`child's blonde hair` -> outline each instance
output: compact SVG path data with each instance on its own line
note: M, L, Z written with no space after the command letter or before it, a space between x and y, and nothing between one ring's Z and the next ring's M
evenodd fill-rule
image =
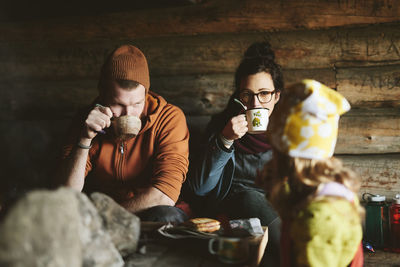
M314 159L294 158L275 151L274 152L274 157L272 161L265 166L262 177L264 187L269 194L270 201L275 206L282 217L292 217L298 211L297 207L305 205L316 198L315 192L317 191L319 185L330 182L336 182L342 184L356 194L360 186L360 179L358 175L350 169L343 166L342 161L334 157L318 160Z

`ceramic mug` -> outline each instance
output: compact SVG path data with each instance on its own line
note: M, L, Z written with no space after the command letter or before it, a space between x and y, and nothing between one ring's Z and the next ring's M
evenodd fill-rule
M245 262L249 256L249 238L227 237L220 237L218 238L214 238L209 240L209 252L214 255L218 255L218 258L221 262L233 264ZM216 249L213 248L216 247Z
M137 135L141 128L141 120L137 117L135 116L125 115L123 116L118 117L112 119L112 126L117 137L123 140L126 140L134 137Z
M269 120L269 110L265 108L251 108L253 109L248 109L246 112L246 119L248 123L248 133L253 134L257 134L264 133L266 132Z

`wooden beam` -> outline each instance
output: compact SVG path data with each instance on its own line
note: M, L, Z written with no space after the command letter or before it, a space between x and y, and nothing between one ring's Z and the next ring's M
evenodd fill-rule
M396 108L388 108L386 109L354 109L342 116L339 123L339 134L335 153L340 154L360 154L383 153L400 153L400 109Z
M116 0L112 1L106 0L88 0L84 1L76 0L63 1L45 0L36 0L34 4L29 0L20 0L16 1L2 1L2 7L0 11L0 21L28 21L60 18L62 17L68 19L69 17L90 16L98 16L109 13L128 12L133 11L137 13L139 10L145 12L149 9L161 9L186 6L195 4L201 2L201 0L149 0L145 1L135 0Z
M234 90L234 73L228 73L226 74L218 74L179 76L163 76L157 77L152 80L152 90L162 95L170 102L182 108L186 115L212 115L222 111L226 106L230 96ZM335 87L334 71L327 69L315 69L311 70L284 70L285 83L288 84L300 81L305 78L315 79L325 83L329 86Z
M383 153L400 153L400 137L398 133L400 132L400 110L396 109L375 109L371 110L352 110L340 119L339 134L335 154L341 157L346 157L342 154L359 154L359 157L367 157L362 154L379 154L383 159L387 156ZM211 116L194 116L188 115L187 118L189 129L193 129L194 132L203 131ZM398 165L398 171L400 171L400 165Z
M23 119L55 119L71 117L79 108L89 104L98 95L96 79L72 80L26 81L5 81L0 84L0 120ZM225 107L230 96L234 89L234 73L227 73L223 74L164 76L151 76L151 90L163 96L168 101L180 107L188 115L211 115L222 111ZM334 86L334 71L327 69L315 69L311 70L285 70L284 74L286 78L285 81L288 84L298 81L306 77L316 79L325 83L330 86Z
M349 101L353 107L400 107L400 65L392 65L388 64L383 66L346 68L337 68L337 73L336 77L337 81L337 91L343 94ZM353 63L349 63L350 66Z
M283 69L283 72L285 87L288 86L293 83L296 83L303 80L304 79L313 79L318 81L330 87L331 88L336 88L337 84L336 83L336 72L334 68L328 68L324 69Z
M53 119L58 120L71 117L77 112L79 108L83 107L91 103L98 94L97 89L97 81L93 80L74 80L72 81L22 82L3 82L0 86L0 120L24 120Z
M81 81L57 81L26 83L2 83L0 94L0 120L27 119L64 119L72 116L80 108L91 103L97 95L97 80L85 80ZM384 109L353 109L342 117L340 121L338 144L335 151L340 154L391 153L400 152L400 110L396 108L388 108ZM168 76L158 77L153 81L154 91L162 95L170 102L182 108L187 115L211 115L221 111L225 107L233 88L232 74L215 74L213 75L183 76L172 78Z
M260 32L266 31L308 29L380 23L389 22L398 22L400 17L400 7L396 0L388 0L379 2L372 0L358 0L320 1L316 0L300 1L280 1L250 0L246 1L238 0L214 0L191 6L177 7L161 9L138 10L124 13L106 14L78 17L72 17L15 23L0 23L0 42L17 41L54 41L69 42L73 40L83 41L128 38L146 38L159 36L211 34L209 33L233 33L253 31Z
M45 42L0 42L0 80L27 79L31 80L80 79L98 78L100 68L107 54L116 46L123 43L132 43L142 49L148 59L151 74L156 76L167 75L191 75L213 73L230 73L234 72L240 61L245 50L254 42L268 39L275 50L277 61L286 69L331 69L343 61L360 62L373 62L377 64L384 62L400 62L400 23L393 25L381 25L364 28L345 28L325 30L286 32L262 33L230 34L191 36L182 36L171 38L161 37L146 39L137 39L131 38L100 41L94 39L89 42L80 42L78 38L68 42L53 41Z
M395 109L373 109L371 110L352 110L340 119L339 134L335 154L341 157L345 154L359 155L361 157L365 157L365 154L380 154L382 158L386 157L385 153L400 153L400 137L398 134L400 131L400 111ZM189 128L195 131L204 130L209 120L209 116L194 116L188 115L187 118Z
M400 193L400 154L388 154L384 155L352 155L354 156L344 155L338 156L344 163L344 165L356 171L361 177L361 181L360 197L365 192L384 195L389 199L395 196L396 193Z

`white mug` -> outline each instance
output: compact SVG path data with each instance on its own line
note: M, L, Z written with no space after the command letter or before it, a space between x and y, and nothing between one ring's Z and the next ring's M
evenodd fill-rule
M253 109L248 109L246 112L246 119L248 123L248 133L253 134L257 134L264 133L266 132L269 120L269 110L265 108L251 108Z
M218 238L214 238L209 240L209 252L214 255L217 255L219 260L222 262L231 264L242 263L248 260L249 256L249 238L227 237L220 237ZM216 250L214 248L214 243L217 243Z

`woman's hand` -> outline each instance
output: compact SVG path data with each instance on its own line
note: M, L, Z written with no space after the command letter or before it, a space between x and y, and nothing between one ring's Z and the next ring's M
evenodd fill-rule
M225 126L221 133L227 140L232 141L233 141L240 138L244 135L245 135L248 130L246 118L244 114L239 115L231 118Z

